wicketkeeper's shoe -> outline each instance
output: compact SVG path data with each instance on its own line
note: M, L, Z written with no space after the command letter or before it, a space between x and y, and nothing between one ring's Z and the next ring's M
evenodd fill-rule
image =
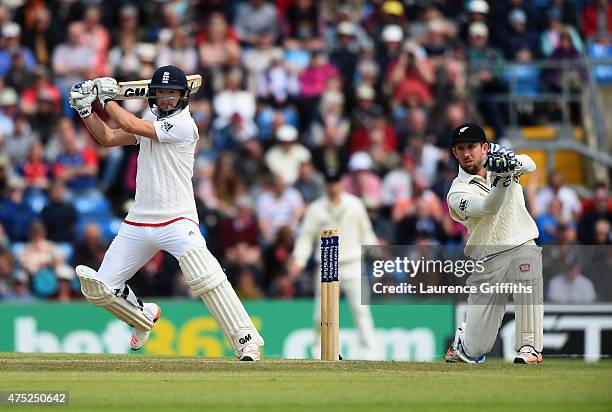
M445 355L445 361L448 363L456 363L461 362L471 364L477 364L485 362L486 356L482 355L476 358L473 358L469 356L464 352L461 341L462 327L459 327L456 332L454 340L452 345L448 349Z
M130 348L133 350L138 350L143 347L145 343L149 337L150 331L139 330L134 327L132 334L130 344ZM161 316L161 308L154 303L143 303L143 314L153 322L155 323Z
M241 362L242 361L257 361L261 359L261 357L259 347L257 344L249 344L244 347L240 357Z
M536 351L531 345L525 345L520 348L518 355L515 357L514 362L516 364L538 364L542 362L543 358L542 354Z

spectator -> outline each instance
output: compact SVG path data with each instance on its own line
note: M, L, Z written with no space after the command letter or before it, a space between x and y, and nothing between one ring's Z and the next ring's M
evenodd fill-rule
M300 168L299 176L294 185L294 186L300 193L305 203L308 204L321 196L324 189L324 181L323 177L313 166L311 162L307 161L301 163Z
M156 63L156 67L171 65L179 67L186 73L192 73L196 71L198 60L197 52L191 43L191 39L183 29L179 28L172 32L171 38L167 45L160 45L157 56Z
M254 96L249 92L241 89L242 75L238 69L233 69L226 75L225 82L225 87L220 93L216 95L213 101L213 107L217 117L213 124L214 130L221 131L229 126L232 131L229 137L223 135L217 136L215 146L222 150L228 150L237 149L237 143L245 140L255 135L257 130L254 119L256 109Z
M381 190L382 202L384 206L390 207L400 201L409 200L412 196L412 181L415 171L415 166L414 157L409 153L404 153L402 157L402 162L400 166L392 170L384 176Z
M458 165L456 161L453 157L449 157L444 161L438 162L438 168L436 180L431 188L433 192L437 195L439 199L445 201L451 185L454 179L457 175Z
M213 83L212 88L215 90L221 89L221 85L215 86L222 78L221 69L228 66L231 62L238 61L241 51L238 40L228 25L226 20L223 14L216 12L211 14L206 31L200 36L198 49L200 65L210 74L209 82Z
M75 238L75 228L77 221L77 212L73 205L66 198L66 189L64 183L60 180L55 180L52 184L49 190L49 203L43 209L41 213L41 218L47 229L49 239L56 242L74 242ZM87 238L87 227L84 234ZM95 264L89 267L96 267ZM74 260L80 262L82 260Z
M333 48L330 57L330 62L337 67L345 80L345 92L349 91L351 87L351 81L355 75L355 69L358 63L358 54L359 50L358 45L355 41L355 26L353 23L345 21L340 23L337 28L337 42Z
M560 35L558 46L553 51L549 58L553 61L558 60L579 60L580 54L578 50L573 46L571 35L569 31L563 31ZM560 67L559 68L555 67L546 71L545 79L546 85L554 91L559 92L563 90L562 77L562 71ZM573 68L570 74L572 76L570 86L574 90L581 90L581 78L585 76L580 70Z
M279 276L284 276L288 268L292 250L293 250L295 241L294 232L290 227L284 226L279 229L272 245L266 251L264 256L266 271L266 275L262 282L262 286L268 291L274 279Z
M51 175L51 168L44 158L44 149L42 144L37 140L33 141L28 150L27 158L20 167L20 174L24 177L28 187L44 190L48 188Z
M286 11L286 38L296 40L303 42L307 42L319 36L319 11L318 2L311 0L296 0L290 4Z
M288 69L283 59L283 51L280 49L272 49L270 53L270 59L269 66L262 72L257 75L257 88L256 86L258 100L264 103L268 103L274 107L278 107L291 100L295 100L300 95L300 86L298 77L293 71Z
M612 7L609 0L596 0L591 4L585 5L582 16L582 32L586 39L594 35L608 33L612 32Z
M505 56L506 58L511 60L515 58L517 51L525 49L529 50L533 56L537 56L540 54L540 50L536 34L527 26L527 16L521 8L516 8L511 11L508 17L509 21L509 29L503 36L504 41L503 44Z
M273 175L267 179L263 190L256 200L256 209L260 230L264 241L269 245L273 243L280 229L285 226L289 227L293 231L295 231L302 215L304 207L303 201L298 191L294 188L288 186L284 178L278 175Z
M537 14L543 21L539 23L542 29L546 27L547 23L546 19L550 18L550 14L558 12L560 21L575 28L580 26L578 10L577 11L578 4L571 0L552 0L541 5L541 7Z
M246 50L244 54L243 53L242 63L246 68L249 74L247 81L247 89L253 92L257 90L258 77L267 70L274 59L282 61L282 49L275 47L274 44L273 38L270 32L265 32L258 36L256 47Z
M486 121L493 126L497 138L504 136L504 129L501 116L498 105L491 98L491 94L501 93L506 91L501 79L504 61L500 52L496 49L489 47L489 32L487 27L484 23L476 22L471 25L469 29L469 45L467 51L467 58L472 67L472 74L468 81L473 87L478 95L478 106Z
M2 27L2 35L3 47L0 51L0 76L4 77L8 75L13 64L13 60L19 55L23 60L23 67L29 71L33 71L36 66L36 60L31 50L28 48L21 45L21 28L17 23L9 22Z
M601 183L597 183L594 188L592 198L592 209L585 212L579 222L578 231L580 243L585 244L592 244L596 243L596 223L603 220L612 225L612 206L608 194L608 190L605 184ZM600 230L603 230L603 226L600 225Z
M269 170L278 175L283 176L283 180L289 185L293 185L299 176L299 170L302 163L310 161L311 155L309 151L304 146L297 142L298 138L298 131L293 126L287 125L283 125L277 130L276 135L278 143L269 149L265 156L265 163Z
M378 48L377 57L377 62L382 73L386 73L389 67L399 59L401 52L402 42L404 38L403 29L398 25L387 25L381 32L382 47Z
M14 108L17 103L17 93L11 88L5 88L0 91L0 138L7 138L14 133L14 116L15 118Z
M276 11L273 5L264 0L249 0L240 4L238 7L234 24L240 41L246 46L253 46L256 44L258 35L265 31L271 30L274 40L276 40L278 33L278 21Z
M397 152L397 139L395 130L389 123L381 112L373 116L372 120L356 130L351 136L350 149L350 153L363 152L367 152L370 156L373 162L373 169L380 172L385 172L399 163Z
M63 303L67 303L75 299L83 298L80 291L75 291L72 287L73 281L75 277L72 268L65 268L58 271L56 275L57 279L57 290L55 294L50 297L53 300Z
M564 180L563 176L560 172L556 171L549 176L549 184L538 192L536 200L537 207L543 210L547 210L551 201L554 197L558 198L562 205L561 218L565 221L576 221L577 217L581 214L582 207L576 192L572 189L564 185Z
M547 209L542 213L535 216L535 221L538 228L539 234L537 241L538 245L545 245L553 242L557 235L557 227L563 220L561 216L562 204L558 198L553 198L550 202Z
M70 190L85 193L89 191L95 190L97 185L96 178L98 171L98 159L94 150L89 147L79 148L76 133L73 129L65 132L62 136L62 149L53 166L53 172L54 176L64 180Z
M327 88L327 84L330 79L338 75L338 71L336 67L328 61L327 55L320 48L312 51L309 64L302 72L299 79L301 92L300 109L301 117L309 123L313 113L316 109L319 102L320 96L324 93Z
M85 79L91 79L96 77L96 52L86 45L85 30L83 24L79 22L73 22L68 28L68 37L66 42L62 43L55 48L52 58L52 67L56 77L55 83L60 89L65 99L64 112L71 116L73 111L68 106L68 101L67 97L69 89L76 83Z
M412 198L398 201L394 206L392 212L392 220L396 223L395 242L398 244L413 244L420 236L424 235L430 239L435 239L442 242L444 235L442 223L443 221L443 215L442 204L438 198L428 187L426 181L423 177L416 175L413 181L413 194Z
M566 269L561 273L559 273L552 278L548 287L548 300L555 303L571 304L574 303L590 303L596 301L596 295L593 283L581 273L581 265L580 258L575 255L569 255L565 257Z
M41 96L46 95L51 97L54 112L58 112L60 109L60 103L61 95L60 91L50 80L50 71L44 66L40 65L34 70L33 82L31 86L22 91L20 99L20 108L23 113L27 115L37 115L40 110L38 103L42 100ZM45 127L48 127L48 123L45 121Z
M14 125L15 127L14 133L10 138L4 139L3 143L4 147L4 152L9 158L12 164L17 165L24 163L28 155L28 152L33 142L37 141L38 136L32 129L26 116L20 114L15 119Z
M612 245L612 237L611 224L609 220L601 219L596 221L594 225L594 229L593 242L596 245Z
M548 28L540 34L540 46L543 57L549 57L560 44L561 34L567 31L570 35L574 48L580 52L583 50L582 42L578 33L574 27L563 25L561 18L562 16L561 11L557 8L553 8L548 11Z
M344 97L342 93L335 91L326 91L322 96L318 111L312 123L309 131L308 146L313 147L321 146L327 137L334 141L336 145L340 146L345 144L348 135L350 124L348 120L343 114Z
M2 299L3 303L32 303L36 301L35 296L30 292L28 275L22 271L16 271L11 280L11 287L9 291Z
M346 33L352 31L352 35L353 41L349 47L351 51L366 50L373 50L373 43L363 26L359 24L357 14L350 3L342 3L330 14L334 14L330 23L324 29L324 36L327 50L332 50L341 40L339 39L341 29ZM352 30L349 29L349 26L344 23L352 24ZM321 4L324 8L326 3Z
M355 196L361 198L367 208L376 208L380 206L382 202L381 181L379 177L371 171L373 164L372 159L368 153L364 152L355 152L350 158L348 164L349 173L344 175L341 180L343 190Z
M64 257L53 241L46 240L46 230L43 223L39 221L32 222L29 232L29 240L20 256L20 264L24 271L30 276L34 293L39 296L47 297L57 292L57 278L62 277L66 278L66 272L72 272L72 269L65 264Z
M223 256L223 261L229 264L246 264L250 265L255 264L261 260L261 252L259 245L260 230L254 214L252 200L248 195L239 195L235 202L235 212L231 215L224 217L219 224L220 242L219 246L221 256Z
M407 42L397 62L390 65L388 71L390 81L393 87L393 92L394 104L398 105L402 105L409 108L428 106L431 104L432 94L430 87L435 80L434 68L430 61L421 48L412 42Z
M241 300L261 299L264 295L257 285L255 276L254 272L252 268L248 266L244 266L239 269L238 275L238 279L236 283L236 293Z
M21 177L14 176L9 179L7 186L9 195L0 201L0 221L7 235L11 242L23 242L27 240L30 227L36 218L36 214L24 199L25 182Z
M73 261L90 267L100 267L108 246L103 240L99 226L94 223L89 223L85 225L83 233L83 238L76 243L74 251Z
M53 23L50 11L45 7L41 7L34 11L34 24L32 30L25 30L23 38L23 42L33 53L36 61L41 65L47 67L51 66L51 59L55 48L60 42L60 33L57 27Z
M108 57L108 64L110 72L115 79L119 81L124 81L131 80L139 76L143 66L138 50L137 38L133 31L124 31L119 34L118 43L110 51Z
M83 30L85 38L85 43L89 48L95 52L95 69L98 77L108 74L107 61L111 40L109 32L100 22L101 18L101 13L98 7L94 6L88 6L85 11L83 23Z
M467 43L469 38L469 26L475 22L479 22L487 24L487 21L490 9L489 6L485 0L471 0L466 3L466 7L465 7L467 14L466 18L462 21L459 32L459 36L461 40L465 43Z
M435 180L438 169L438 164L448 158L448 152L437 147L426 141L424 137L419 136L415 136L410 139L407 150L412 154L415 162L415 172L426 180L427 187L431 187Z

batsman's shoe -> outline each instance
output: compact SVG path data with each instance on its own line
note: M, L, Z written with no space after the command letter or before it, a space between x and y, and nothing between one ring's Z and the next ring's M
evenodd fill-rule
M148 338L150 334L150 330L141 330L134 328L132 334L130 344L130 348L133 350L138 350L143 347ZM154 303L143 303L143 314L148 318L154 323L160 318L161 314L161 308Z
M515 357L514 362L516 364L540 364L543 360L542 354L537 352L531 345L525 345L520 348L518 355Z
M246 345L243 349L240 358L241 361L257 361L261 359L261 357L259 347L257 344L253 343L253 344Z
M448 363L456 363L461 362L471 364L477 364L485 362L486 356L482 355L476 358L473 358L469 356L464 352L461 341L462 328L460 326L455 333L455 338L452 345L448 349L445 355L445 361Z

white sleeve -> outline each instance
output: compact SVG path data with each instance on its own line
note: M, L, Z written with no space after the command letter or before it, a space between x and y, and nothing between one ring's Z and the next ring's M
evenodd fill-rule
M183 117L176 116L153 121L154 125L159 142L164 143L176 144L193 142L198 139L197 128L191 119L186 119Z
M497 213L503 205L506 194L513 183L512 177L503 180L507 183L507 187L501 181L497 186L492 185L490 193L483 197L466 192L453 192L448 194L448 207L458 216L463 220L465 220L470 217L481 217Z
M536 164L528 155L522 154L515 156L519 163L519 169L518 174L521 175L528 174L534 172L536 169Z
M299 229L298 235L292 255L297 263L303 266L306 264L313 250L315 241L319 232L319 223L317 220L315 210L310 206L306 211Z
M361 217L359 223L361 227L362 236L361 243L364 245L378 245L378 239L375 233L371 222L366 209L362 202L359 208L359 213Z

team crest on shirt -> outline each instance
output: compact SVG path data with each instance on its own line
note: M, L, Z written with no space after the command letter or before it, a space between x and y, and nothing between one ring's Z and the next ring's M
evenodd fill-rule
M170 132L168 131L174 126L168 122L164 121L162 125L162 129L166 132Z
M461 211L465 211L467 207L468 201L469 200L463 199L462 199L459 204L459 208Z
M519 269L521 273L526 273L530 271L530 264L528 263L524 263L519 265Z

